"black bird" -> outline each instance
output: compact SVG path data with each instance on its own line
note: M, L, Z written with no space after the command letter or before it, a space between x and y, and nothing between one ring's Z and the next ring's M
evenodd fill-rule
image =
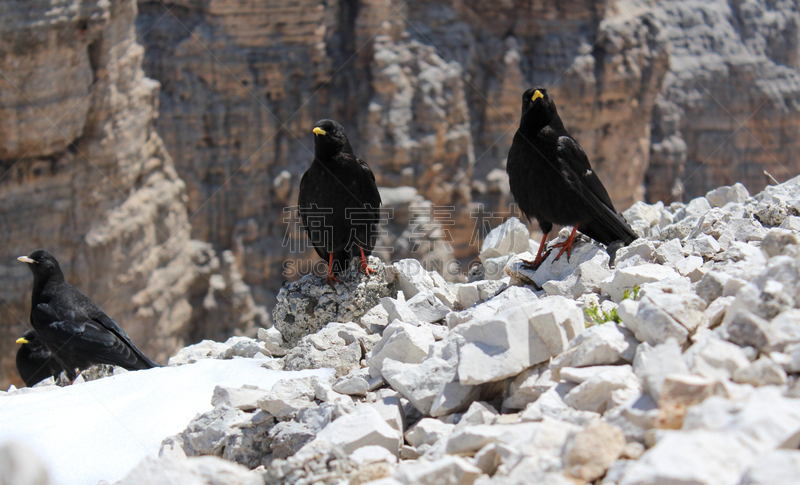
M360 269L368 274L373 271L367 267L367 257L375 247L381 199L373 173L367 163L355 156L342 126L336 121L324 119L317 122L313 130L315 143L314 160L301 179L298 204L301 218L312 245L320 257L328 262L327 282L332 286L334 281L341 281L335 276L348 268L353 257L360 256Z
M614 208L606 189L591 167L588 158L579 144L566 130L558 114L553 99L545 88L537 87L526 90L522 97L522 113L519 127L514 137L507 157L507 172L509 176L510 190L523 214L529 219L534 216L538 221L544 235L535 261L526 263L535 269L550 253L542 254L548 234L554 223L574 227L567 241L554 246L561 248L556 260L566 251L569 258L576 230L607 246L620 241L626 245L639 238L625 220Z
M89 298L67 283L55 257L48 252L40 249L17 259L27 264L34 276L30 321L39 338L66 372L70 382L76 378L75 368L84 369L96 364L108 364L120 366L130 370L146 369L160 366L146 357L131 341L127 334Z
M21 344L16 355L16 366L20 376L28 387L31 387L39 382L52 376L56 377L64 370L52 356L50 352L38 338L37 333L33 330L24 332L23 336L16 341L17 344Z

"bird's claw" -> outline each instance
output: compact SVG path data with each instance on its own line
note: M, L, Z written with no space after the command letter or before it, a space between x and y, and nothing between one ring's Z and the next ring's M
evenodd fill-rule
M536 271L547 258L550 254L552 250L547 250L546 252L532 261L526 260L521 260L521 264L524 269L529 270Z
M333 283L336 282L342 283L342 281L336 277L333 273L329 273L327 277L326 278L325 282L330 285L333 290L336 291L336 289Z

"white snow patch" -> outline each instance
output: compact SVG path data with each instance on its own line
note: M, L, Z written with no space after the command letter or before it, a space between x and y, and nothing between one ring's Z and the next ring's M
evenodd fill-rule
M29 445L47 464L53 483L64 485L95 485L100 479L113 483L121 479L148 454L157 458L162 440L183 430L193 417L212 408L211 399L215 385L238 387L248 383L268 390L279 380L316 375L328 380L333 377L333 369L310 370L295 372L267 370L261 367L259 361L251 359L218 360L206 359L193 364L131 372L120 375L49 391L4 396L0 397L0 443L10 439L17 439Z

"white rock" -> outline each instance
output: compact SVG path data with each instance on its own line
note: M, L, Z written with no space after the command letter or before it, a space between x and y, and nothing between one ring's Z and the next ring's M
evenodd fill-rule
M392 320L389 320L388 311L384 308L383 304L378 304L361 316L359 324L371 333L382 333L385 328Z
M434 344L428 357L420 364L408 364L389 359L385 359L382 371L384 377L391 387L402 394L421 413L428 416L443 416L463 407L471 401L477 391L474 386L460 384L457 379L458 347L463 344L463 337L452 334L445 339Z
M619 249L616 254L615 264L618 269L629 266L635 266L635 264L624 264L629 260L631 260L638 256L638 260L643 263L650 263L654 262L655 246L653 242L644 238L639 238L630 244Z
M404 485L472 485L483 472L462 457L447 455L439 459L431 462L427 461L413 461L402 464L392 477Z
M726 230L732 233L736 241L748 242L755 241L760 241L766 236L766 230L759 222L752 218L731 218L726 227Z
M399 395L394 395L392 396L385 396L368 405L378 412L389 425L398 432L398 433L402 438L404 427L404 415Z
M258 473L250 470L243 466L215 456L206 456L190 457L185 460L171 461L160 460L152 456L147 456L137 465L120 481L115 485L131 485L152 484L175 485L207 485L224 483L231 485L260 485L264 483L263 477Z
M259 327L257 335L258 340L263 342L267 351L273 356L278 357L284 356L287 350L283 348L284 342L283 338L279 330L273 326L267 329Z
M613 322L607 322L600 325L595 325L590 327L570 341L568 349L554 358L551 364L554 367L579 367L618 363L621 360L631 362L638 342L634 339L630 332Z
M605 249L593 243L579 241L573 245L571 255L569 259L564 255L556 260L559 251L553 250L535 272L523 267L522 259L527 259L527 255L520 255L510 260L506 270L513 277L527 283L533 283L538 287L542 287L548 282L567 280L569 277L575 278L575 282L570 282L570 288L582 279L584 288L597 287L599 282L594 281L599 275L608 272L609 257ZM594 264L585 265L586 274L576 272L581 265L590 261Z
M681 345L687 340L688 330L663 309L657 305L649 297L645 297L640 301L625 300L618 306L618 313L626 327L633 332L637 340L654 345L665 342L670 337L675 338Z
M507 255L486 259L483 264L484 270L484 280L499 280L507 275L505 270L509 263L517 255L511 254L507 254Z
M499 415L498 411L490 404L485 402L477 401L472 403L466 412L462 416L456 426L460 428L465 426L483 424L493 424L497 419Z
M537 451L541 453L556 452L560 455L567 441L581 430L579 426L550 419L546 419L540 422L468 426L456 430L447 440L446 452L450 454L471 454L478 451L489 443L498 442L506 444L519 450L524 453L529 450L533 452Z
M441 439L447 438L453 432L455 425L442 422L441 420L432 418L424 418L405 432L405 439L411 446L418 447L423 444L432 445Z
M684 276L689 277L691 282L694 283L700 280L706 272L702 269L704 262L700 256L689 256L677 262L674 266L678 273Z
M537 400L546 391L558 383L551 380L552 372L543 365L539 365L525 370L512 380L508 387L507 395L503 402L503 409L524 409L528 404Z
M409 306L407 302L389 297L383 297L380 301L387 314L387 318L389 322L397 321L409 323L416 323L420 321L416 314Z
M451 310L439 300L439 298L434 294L434 290L426 290L418 293L406 302L407 305L413 313L418 321L427 322L436 322L444 318Z
M410 299L420 291L434 288L435 284L428 271L423 268L420 262L415 259L404 259L393 264L392 267L394 271L398 289L402 291L406 298Z
M694 332L702 320L703 312L706 307L705 301L701 298L691 293L682 294L662 293L661 294L650 292L648 296L644 296L642 300L648 299L654 304L662 309L690 332Z
M652 347L646 343L641 344L637 349L633 367L634 372L642 381L643 391L648 392L655 402L659 402L665 380L667 376L675 374L688 374L689 370L681 357L681 349L675 339L668 339L666 342Z
M563 401L576 409L581 410L602 413L608 409L615 407L641 392L641 384L629 365L624 365L611 368L588 379L567 393Z
M315 385L311 378L301 378L295 379L280 381L256 401L259 408L269 413L277 418L283 418L296 414L299 410L317 405L313 401L316 394Z
M429 348L435 341L431 330L425 326L417 326L410 324L396 321L387 326L381 339L367 355L367 364L370 369L370 375L374 377L382 374L382 364L386 358L396 361L406 363L420 363L427 357Z
M168 365L172 366L177 365L190 364L202 359L214 359L222 357L228 348L228 346L222 343L209 340L204 340L196 344L185 347L179 350L177 354L169 359Z
M736 370L749 366L750 362L741 347L715 336L711 336L695 343L684 353L683 358L692 373L711 379L731 379Z
M370 383L368 382L369 374L368 369L358 369L350 372L348 375L340 377L332 383L332 389L337 392L342 394L360 396L365 396L370 387Z
M542 394L535 402L531 402L520 415L519 422L540 422L547 418L570 423L583 427L593 420L600 418L600 414L594 412L577 410L569 406L563 401L563 397L571 390L576 387L576 384L563 382L552 387Z
M750 195L745 186L738 182L731 186L722 186L707 193L705 197L711 206L712 207L722 207L731 202L742 203L746 202Z
M631 291L635 286L641 286L645 283L654 282L675 278L680 278L677 272L665 266L654 264L645 264L637 266L619 269L600 283L601 290L610 296L612 300L618 303L622 300L625 290Z
M764 356L746 367L739 368L733 372L733 380L738 383L745 384L750 384L755 386L772 385L785 385L788 381L786 373L783 368L768 357Z
M740 485L792 485L796 483L800 474L800 451L796 450L774 450L756 459L743 476Z
M786 229L794 231L800 231L800 217L796 216L789 216L781 223L780 227Z
M655 261L658 263L667 265L673 267L680 261L684 259L683 249L679 239L673 239L659 245L655 252Z
M451 329L459 325L473 320L477 321L490 319L499 313L506 310L511 309L529 302L533 302L538 300L540 297L529 288L514 286L510 286L495 297L483 303L463 311L449 313L446 318L447 326ZM477 282L478 285L485 282Z
M472 306L480 301L480 294L477 281L472 283L462 284L456 286L457 292L458 303L460 307L465 309Z
M547 360L552 356L557 355L567 347L569 341L584 329L583 316L574 301L559 297L549 297L502 313L489 320L468 322L457 327L454 332L464 337L466 343L460 348L458 375L461 383L471 385L494 381L517 375L525 368Z
M729 307L734 300L734 297L722 297L714 300L706 309L703 313L703 317L700 326L704 328L713 329L721 324Z
M623 215L630 225L638 221L642 221L646 223L648 227L658 224L661 217L661 211L663 208L663 203L661 202L651 205L645 203L641 201L638 201L623 212Z
M691 241L691 253L706 259L713 258L715 254L721 251L721 246L712 236L706 235L701 235Z
M392 453L384 447L372 445L368 445L359 448L349 455L348 458L359 464L363 465L373 463L387 462L392 464L396 463L398 459L396 455Z
M526 226L516 217L511 217L502 224L494 228L485 238L478 258L485 264L485 260L489 258L494 258L511 254L518 254L528 250L530 234Z
M246 385L239 388L234 388L217 386L214 390L211 403L214 407L223 404L228 406L237 408L244 411L251 411L257 409L257 401L268 394L268 391L254 386Z
M388 424L377 410L369 406L360 406L352 413L341 416L324 428L311 443L307 444L306 447L313 446L312 443L323 440L341 447L348 454L364 446L381 446L387 450L395 456L399 456L399 451L402 441L397 431Z

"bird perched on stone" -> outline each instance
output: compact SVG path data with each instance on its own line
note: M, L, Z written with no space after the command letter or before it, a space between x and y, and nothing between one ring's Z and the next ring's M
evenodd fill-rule
M27 264L34 276L30 321L40 340L51 353L57 362L65 371L69 380L73 381L77 375L75 369L84 369L96 364L108 364L120 366L130 370L146 369L160 366L148 358L133 344L127 334L91 300L78 290L67 283L55 257L47 251L39 249L26 256L22 256L17 259Z
M317 122L313 128L315 152L313 162L301 179L298 204L300 216L312 245L320 257L328 263L327 283L333 286L333 281L341 281L335 276L348 269L352 258L360 256L360 269L368 274L373 271L368 267L367 258L375 247L381 199L373 173L367 163L355 156L342 125L332 120L324 119Z
M579 144L566 130L559 116L551 95L542 86L526 90L522 97L522 113L519 126L508 153L507 166L511 193L523 214L529 219L533 217L537 219L544 235L535 260L526 264L536 269L550 252L543 254L547 237L554 223L566 226L572 225L573 229L568 239L554 247L561 247L556 260L566 251L568 258L577 230L606 246L620 242L626 245L639 238L625 220L614 208L608 193L590 164L588 158Z
M15 342L20 345L16 357L16 366L20 376L28 387L30 387L52 376L56 377L64 370L52 356L50 351L46 347L39 339L34 330L28 330Z

